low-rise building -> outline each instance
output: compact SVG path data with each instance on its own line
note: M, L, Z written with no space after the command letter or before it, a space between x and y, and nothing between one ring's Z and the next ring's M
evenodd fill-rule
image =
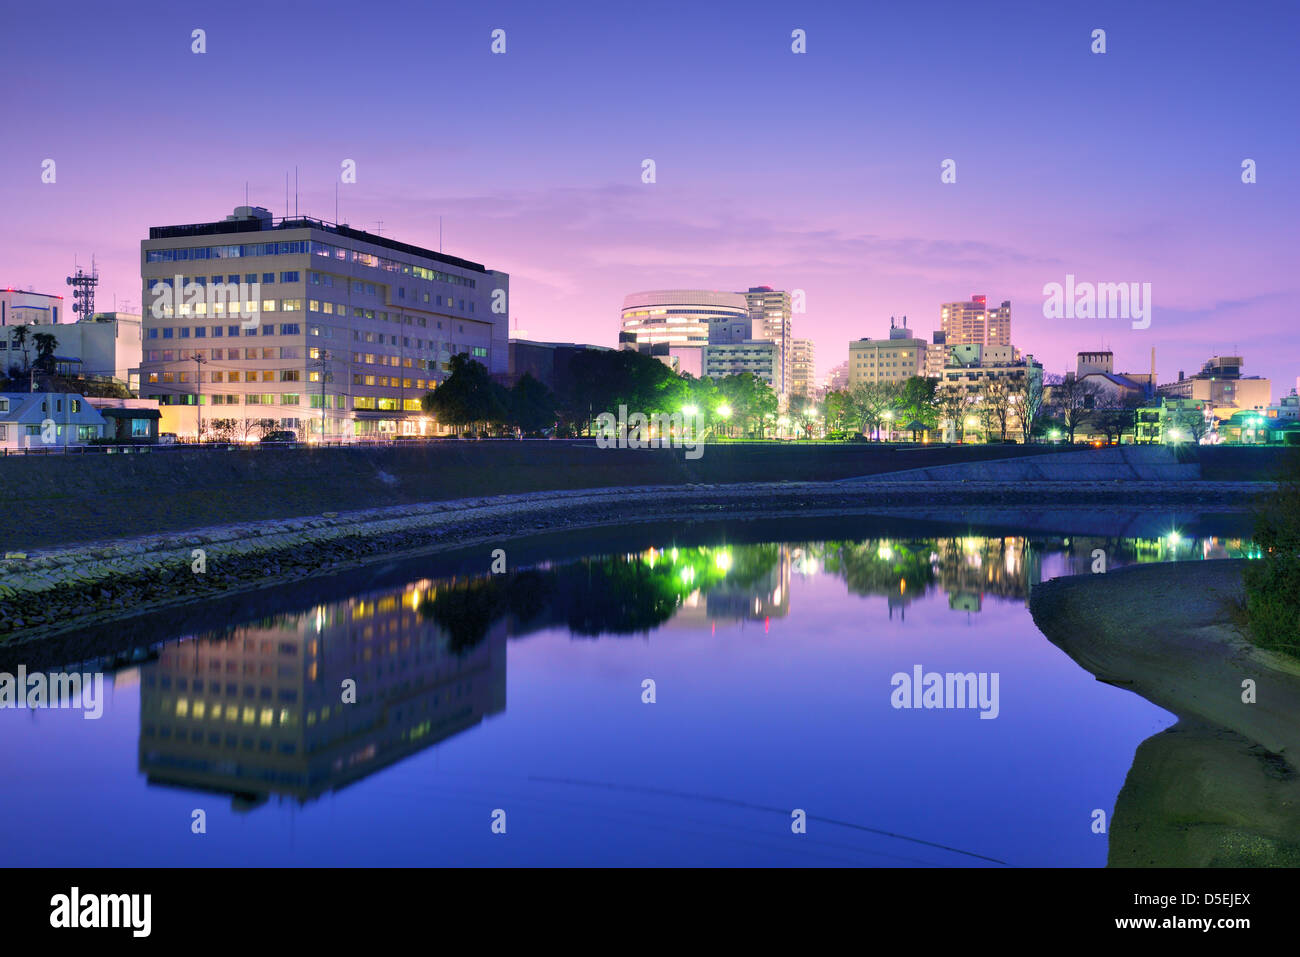
M576 343L541 342L523 339L510 339L508 345L508 370L504 384L512 386L527 374L557 393L566 392L569 385L569 363L573 356L586 351L612 351L608 347Z
M1201 372L1187 377L1180 371L1178 381L1158 385L1158 393L1171 398L1200 400L1210 402L1220 419L1227 419L1238 410L1265 410L1271 402L1271 383L1269 379L1258 377L1245 377L1240 374L1245 360L1240 356L1213 356L1204 365Z
M948 361L938 381L938 390L964 390L977 405L987 391L990 381L1004 381L1010 386L1012 399L1008 419L1008 435L1013 436L1021 432L1021 423L1018 412L1022 394L1029 390L1042 390L1043 367L1030 355L1021 357L1011 345L986 346L970 343L961 343L950 348ZM963 424L949 421L943 424L943 441L955 441L958 435L964 432Z
M130 398L87 397L87 401L98 410L105 422L103 437L120 443L153 444L158 442L161 413L157 400Z
M99 411L84 397L77 394L36 392L32 393L0 393L0 449L47 449L86 444L103 436L106 423Z
M897 326L892 316L889 339L864 338L849 343L849 376L848 387L851 391L861 385L884 382L900 383L913 376L923 375L925 369L927 345L923 339L913 337L906 325Z
M141 360L141 319L139 315L120 312L96 313L93 318L54 324L28 324L26 341L19 341L16 332L18 326L11 325L0 331L0 367L7 371L13 369L29 369L36 356L34 335L47 334L55 336L55 360L61 374L76 375L99 381L114 381L128 388L138 389L138 371Z

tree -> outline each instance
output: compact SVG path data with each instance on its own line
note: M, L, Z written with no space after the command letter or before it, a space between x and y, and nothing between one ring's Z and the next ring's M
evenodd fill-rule
M276 430L275 419L250 417L239 420L238 429L241 439L246 442L250 442L265 435L270 432Z
M938 383L937 379L921 376L911 376L902 385L897 399L899 415L909 421L919 421L930 429L935 425L937 414L936 394Z
M849 393L845 391L829 391L823 401L823 409L827 432L840 431L845 427L847 418L852 414L852 399Z
M1058 385L1053 386L1051 394L1053 410L1065 424L1070 445L1074 443L1076 431L1082 423L1092 412L1100 391L1095 384L1067 373Z
M529 373L525 373L510 391L508 401L510 423L525 433L535 433L555 425L557 414L555 396L548 387L536 379Z
M237 420L233 418L210 419L205 423L214 441L223 442L230 442L234 437L238 428Z
M1108 443L1119 442L1126 433L1136 433L1137 421L1137 413L1143 404L1142 394L1131 390L1107 390L1095 397L1092 421L1096 429L1105 435Z
M762 436L769 417L775 416L779 406L778 398L770 386L756 375L747 372L729 375L717 380L719 396L731 407L731 419L740 423L743 435L747 430L751 435L757 433Z
M1016 385L1016 394L1019 423L1024 442L1028 445L1033 434L1034 424L1042 409L1046 393L1042 375L1035 375L1030 372Z
M440 422L458 428L469 425L504 422L507 417L507 397L503 388L492 381L485 366L462 353L452 356L449 364L450 374L436 389L421 398L422 410L435 416Z
M30 327L24 324L15 327L13 331L12 339L15 346L21 349L23 353L23 365L22 372L25 377L30 369L28 347L28 340L30 333Z
M32 337L35 346L37 357L31 367L37 371L49 375L55 372L55 359L54 354L57 347L57 339L55 335L48 333L35 333Z
M1169 428L1187 433L1193 442L1199 444L1202 439L1209 431L1210 425L1203 409L1199 405L1191 408L1182 407L1176 408L1170 416L1169 421Z
M590 432L591 424L602 413L618 414L620 404L630 411L646 414L680 412L681 406L691 401L688 397L698 386L695 381L683 378L657 359L632 350L584 350L573 355L569 362L568 375L561 378L567 383L559 399L563 416L575 432Z
M944 441L956 440L961 442L964 438L965 424L967 415L976 400L975 395L960 384L942 384L936 391L936 406L939 419L938 424L945 427L945 434L952 436Z
M897 384L882 382L861 383L852 393L853 410L862 426L862 432L877 431L886 411L892 411L897 403L899 392Z
M996 377L986 380L980 400L982 411L985 417L986 433L992 430L987 427L991 424L995 424L999 431L1001 441L1006 442L1009 421L1015 408L1015 393L1005 377Z

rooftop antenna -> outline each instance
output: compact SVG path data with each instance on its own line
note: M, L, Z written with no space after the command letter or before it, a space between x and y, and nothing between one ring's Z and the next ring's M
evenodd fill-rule
M299 195L298 172L298 166L295 164L294 179L294 212L295 220L299 215Z
M95 288L99 281L94 257L92 254L92 267L89 275L76 265L74 256L75 275L66 278L66 284L73 287L73 312L77 314L82 318L89 319L93 316L94 308Z
M339 216L339 199L338 184L336 181L335 186L335 197L336 201L335 206L335 224L336 226L340 223Z
M249 185L246 179L245 190L245 206L247 206L249 201Z
M443 229L442 222L443 218L440 214L439 221L439 252L442 253L443 251Z
M286 179L285 210L285 218L288 219L289 215L289 191L288 172L286 169Z
M382 226L383 222L381 218L380 220L376 221L377 231L378 235L382 236Z

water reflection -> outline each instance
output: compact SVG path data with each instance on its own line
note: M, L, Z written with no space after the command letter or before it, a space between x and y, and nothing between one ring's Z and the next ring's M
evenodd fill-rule
M139 762L150 783L231 793L237 808L255 807L273 793L305 801L357 780L470 727L505 708L505 628L476 612L460 618L484 621L481 630L449 630L429 620L428 608L438 601L439 587L424 581L404 590L362 597L163 647L155 660L141 666ZM345 682L355 682L355 703L345 700Z
M474 726L506 708L506 639L557 627L580 639L707 627L723 622L764 622L790 615L791 576L841 578L850 595L887 598L888 615L905 620L909 605L937 593L954 612L979 613L988 601L1025 603L1031 586L1044 576L1087 572L1101 552L1111 568L1129 563L1245 556L1250 544L1236 539L1185 539L1175 535L1159 539L940 537L778 544L652 547L642 552L600 556L499 575L420 582L165 645L140 666L139 762L150 783L227 793L239 809L255 808L274 793L304 802L337 789ZM355 704L344 701L345 682L355 682Z

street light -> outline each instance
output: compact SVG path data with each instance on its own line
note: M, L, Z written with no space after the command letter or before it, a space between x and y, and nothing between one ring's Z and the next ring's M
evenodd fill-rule
M694 405L687 405L682 408L683 415L690 417L696 416L698 412L698 408Z
M716 410L718 415L724 419L728 419L732 413L732 408L725 402L718 406Z

